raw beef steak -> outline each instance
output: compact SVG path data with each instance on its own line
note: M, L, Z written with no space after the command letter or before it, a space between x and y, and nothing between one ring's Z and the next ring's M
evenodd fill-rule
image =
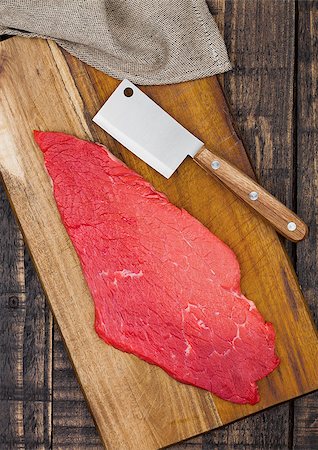
M35 138L44 153L46 167L53 181L55 198L64 224L79 256L83 271L95 303L95 328L100 337L109 344L159 366L177 380L209 390L221 398L238 403L256 403L259 399L256 382L274 370L279 363L274 347L275 332L271 324L265 322L253 303L240 293L240 271L237 259L231 249L184 210L173 205L140 176L128 168L100 145L80 140L67 134L48 132L35 132Z

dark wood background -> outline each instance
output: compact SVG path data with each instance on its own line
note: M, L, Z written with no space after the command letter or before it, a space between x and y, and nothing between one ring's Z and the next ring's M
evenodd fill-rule
M209 4L223 34L235 69L223 77L224 90L232 111L236 127L245 145L262 184L301 216L311 228L307 241L296 245L288 243L286 247L295 267L308 304L317 323L318 301L317 262L318 144L317 130L318 100L318 1L268 0L209 0ZM0 184L0 450L21 449L102 449L101 444L65 351L59 332L53 320L27 250L3 189ZM313 450L318 447L318 393L314 393L271 409L217 430L171 447L175 450L243 450L296 449Z

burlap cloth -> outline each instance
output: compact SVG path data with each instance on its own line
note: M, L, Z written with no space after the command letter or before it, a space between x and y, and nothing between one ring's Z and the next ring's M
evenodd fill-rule
M0 0L0 34L19 35L30 37L41 37L54 39L59 45L83 61L119 79L127 78L138 84L167 84L205 77L226 71L231 68L224 43L216 24L204 0Z

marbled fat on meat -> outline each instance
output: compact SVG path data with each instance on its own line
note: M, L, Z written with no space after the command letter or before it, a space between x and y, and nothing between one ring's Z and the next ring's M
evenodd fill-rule
M274 346L275 333L272 324L265 322L252 301L248 300L240 291L240 271L238 261L230 248L184 210L173 205L140 176L125 166L102 146L61 133L35 132L35 138L44 154L46 167L54 185L54 195L64 224L80 259L83 271L95 303L95 328L100 337L107 343L123 351L132 353L150 363L158 365L176 379L210 391L223 399L238 403L255 403L260 399L256 382L272 372L279 363Z

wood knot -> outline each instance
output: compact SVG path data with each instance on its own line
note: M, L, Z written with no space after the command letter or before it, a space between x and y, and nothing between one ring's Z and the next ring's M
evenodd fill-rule
M17 309L19 305L19 300L17 296L10 296L8 300L8 304L9 308L13 309Z

